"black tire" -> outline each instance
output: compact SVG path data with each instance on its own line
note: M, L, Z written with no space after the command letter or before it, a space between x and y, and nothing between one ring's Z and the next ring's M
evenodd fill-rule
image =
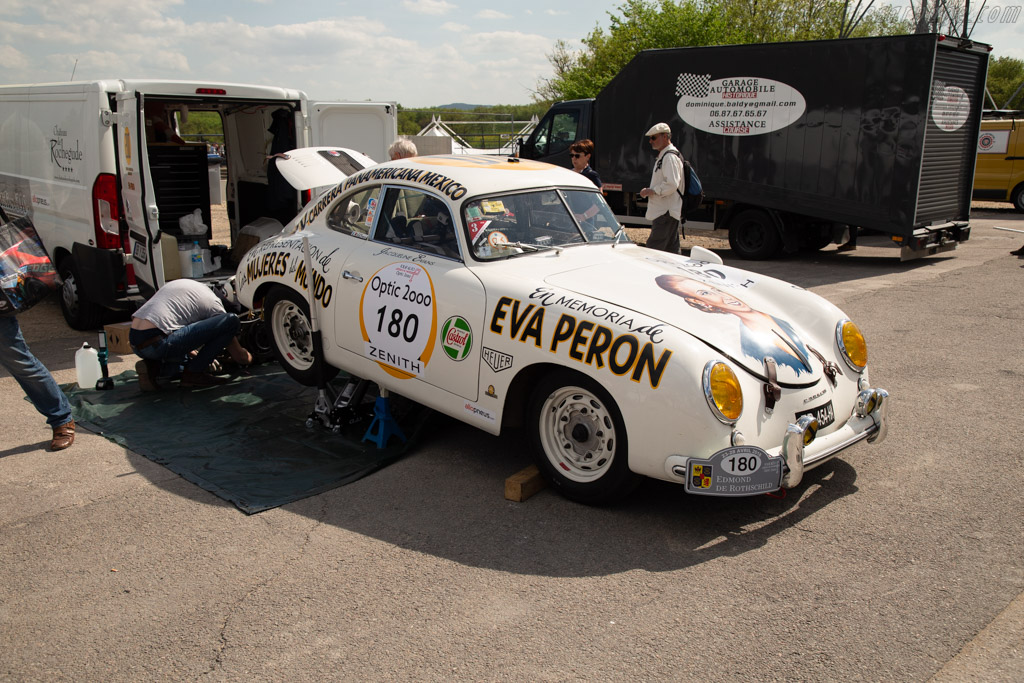
M764 260L772 258L778 254L781 247L781 238L778 229L770 217L766 212L756 209L748 209L738 213L729 223L729 240L732 250L741 258L749 260Z
M1015 209L1019 212L1024 212L1024 182L1014 189L1011 195L1011 200Z
M68 325L73 329L83 331L97 329L101 326L105 309L93 302L81 299L78 284L80 280L76 265L69 255L61 261L58 272L63 282L59 294L62 313Z
M558 371L545 378L533 392L529 405L528 424L538 467L553 488L569 500L591 505L607 504L620 499L632 491L642 479L628 468L628 442L624 422L614 401L602 387L586 376L567 371Z
M324 381L330 381L338 374L339 370L314 357L312 329L308 305L303 296L294 290L283 286L275 286L269 292L264 303L264 319L269 331L270 342L276 359L288 374L299 383L308 386L317 386L322 368Z

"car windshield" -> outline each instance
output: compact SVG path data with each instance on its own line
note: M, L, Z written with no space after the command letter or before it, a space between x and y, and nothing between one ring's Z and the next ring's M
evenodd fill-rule
M613 213L597 191L548 189L491 196L468 202L464 208L464 219L473 254L479 260L494 260L545 249L596 242L611 242L624 238Z

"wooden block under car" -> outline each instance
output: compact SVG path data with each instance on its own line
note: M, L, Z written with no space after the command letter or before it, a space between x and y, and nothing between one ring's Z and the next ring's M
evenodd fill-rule
M104 330L106 334L107 342L108 352L124 355L133 353L129 343L130 322L123 322L105 325Z
M545 483L538 469L534 464L505 479L505 499L516 502L523 502L545 487Z

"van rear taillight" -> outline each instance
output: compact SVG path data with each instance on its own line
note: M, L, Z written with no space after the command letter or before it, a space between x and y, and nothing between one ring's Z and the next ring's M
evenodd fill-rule
M205 95L225 95L227 94L225 89L217 88L196 88L195 93Z
M301 205L304 206L309 203L312 197L312 189L301 190Z
M94 230L96 237L96 245L101 248L115 249L123 247L119 229L119 208L116 183L116 177L112 174L99 174L94 184L92 194L94 225Z

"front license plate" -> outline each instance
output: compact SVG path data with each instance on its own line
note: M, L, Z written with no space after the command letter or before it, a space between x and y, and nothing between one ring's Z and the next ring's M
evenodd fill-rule
M802 411L796 413L796 420L805 415L809 415L818 420L820 430L832 424L835 420L835 416L832 402L828 401L824 405Z
M780 490L783 473L782 458L769 456L764 450L754 446L736 446L719 451L706 460L690 459L687 466L687 478L685 486L687 492L702 495L727 496L748 496Z

